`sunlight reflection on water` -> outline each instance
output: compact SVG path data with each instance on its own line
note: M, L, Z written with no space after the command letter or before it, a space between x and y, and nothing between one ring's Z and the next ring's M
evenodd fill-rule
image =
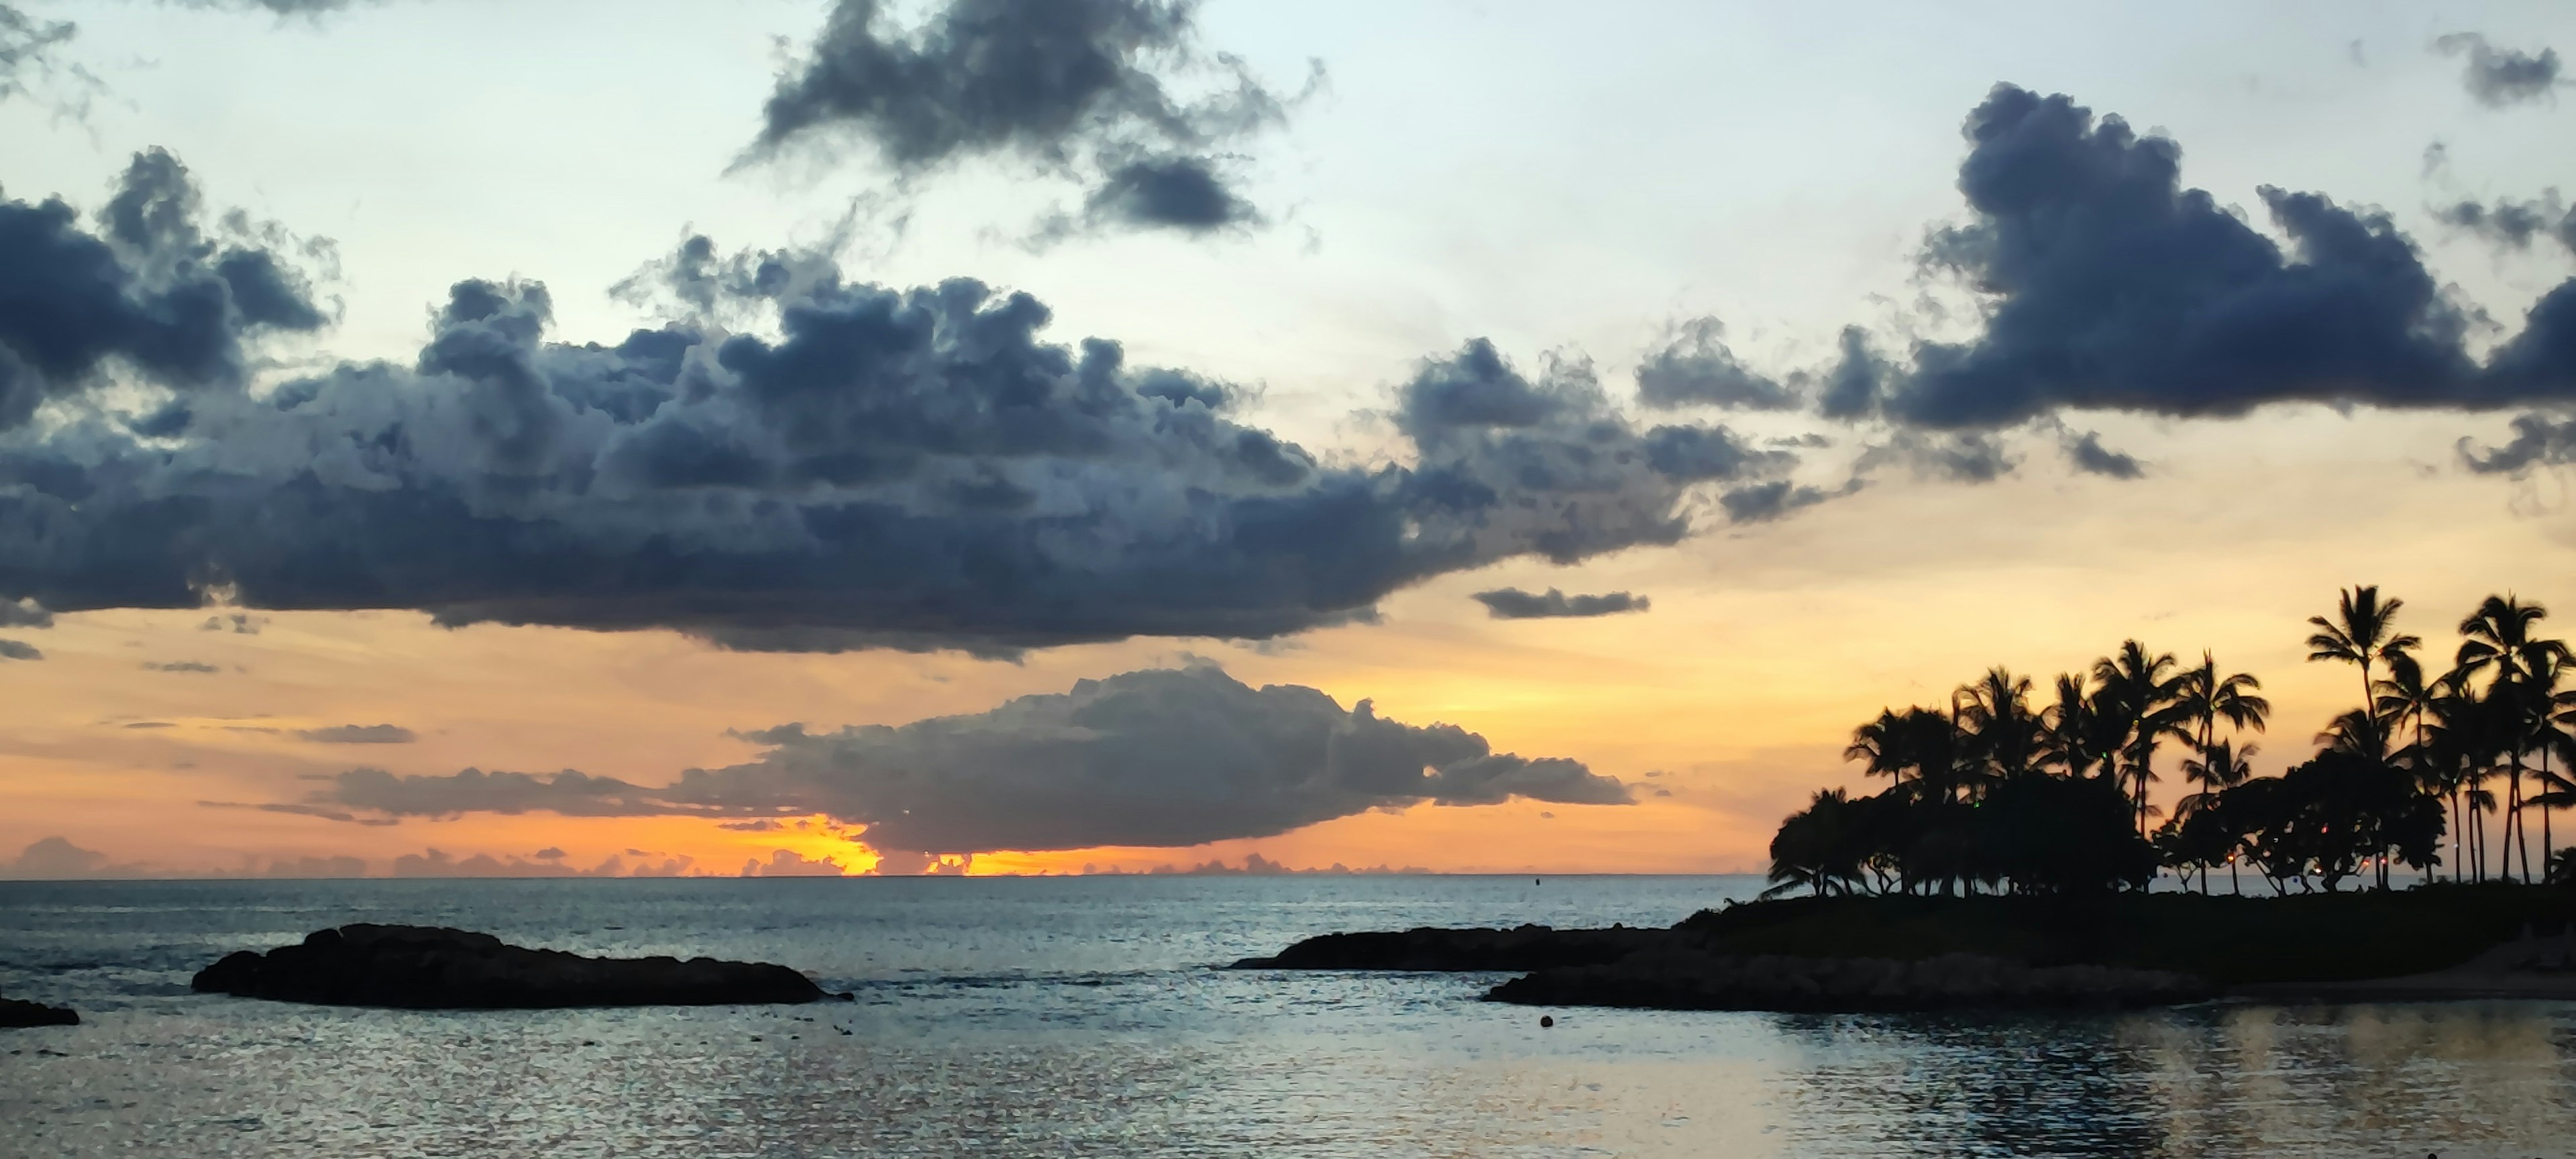
M846 1154L1055 1156L2070 1155L2212 1156L2565 1154L2576 1120L2576 1006L2525 1003L2289 1008L2218 1006L2114 1016L1802 1016L1566 1011L1545 1031L1532 1011L1474 1001L1490 978L1236 973L1209 967L1322 929L1535 920L1667 922L1753 884L1699 879L1428 879L737 884L607 882L0 885L0 992L82 1004L90 1025L0 1037L0 1155L731 1156ZM186 974L225 949L289 940L308 928L360 918L444 921L589 952L699 951L790 961L861 993L858 1003L804 1007L438 1014L306 1008L187 995Z

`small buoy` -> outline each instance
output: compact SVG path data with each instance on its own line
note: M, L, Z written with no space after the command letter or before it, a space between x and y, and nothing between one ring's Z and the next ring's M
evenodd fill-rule
M1552 1016L1542 1016L1540 1023L1541 1028L1551 1028L1555 1025Z
M1542 884L1541 879L1533 877L1534 885Z

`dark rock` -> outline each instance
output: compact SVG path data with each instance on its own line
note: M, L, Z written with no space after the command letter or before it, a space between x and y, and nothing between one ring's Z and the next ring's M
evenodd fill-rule
M24 1028L61 1025L79 1025L79 1014L70 1008L55 1007L29 1001L0 998L0 1028Z
M1634 954L1613 963L1544 969L1496 986L1486 995L1490 1000L1528 1005L1821 1012L1919 1011L1970 1008L2121 1008L2191 1002L2213 997L2216 990L2201 979L2162 971L2091 965L2032 966L1984 956L1955 954L1909 961L1874 958L1801 958L1772 955L1723 955L1676 943Z
M801 973L780 965L697 958L604 959L507 945L491 935L444 928L358 924L311 933L302 944L261 953L236 951L194 976L195 991L312 1004L420 1009L480 1009L800 1003L822 1000L828 996Z
M1616 961L1665 937L1666 931L1642 929L1578 930L1559 931L1542 925L1525 925L1512 929L1448 929L1423 927L1401 932L1335 933L1302 940L1272 957L1246 958L1234 964L1236 969L1363 970L1427 972L1511 972L1604 964Z

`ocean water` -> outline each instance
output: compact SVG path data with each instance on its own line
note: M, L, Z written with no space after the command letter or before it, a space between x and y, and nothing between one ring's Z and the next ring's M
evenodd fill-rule
M2489 1156L2576 1155L2576 1004L2466 1003L2290 1008L2231 1005L2100 1016L1812 1016L1563 1010L1542 1030L1538 1010L1478 1002L1495 977L1278 974L1214 968L1317 932L1430 924L1664 924L1759 887L1749 878L1133 878L982 879L0 883L0 993L78 1006L85 1026L0 1032L0 1156L138 1156L1379 1156ZM313 1008L189 994L188 976L225 952L290 943L314 928L360 920L449 924L586 954L700 953L794 964L858 1001L797 1008L428 1013Z

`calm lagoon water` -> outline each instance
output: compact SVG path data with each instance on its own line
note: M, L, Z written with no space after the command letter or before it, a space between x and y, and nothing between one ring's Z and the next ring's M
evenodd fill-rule
M1042 879L0 883L0 993L79 1006L86 1026L0 1033L0 1155L141 1156L1433 1156L1716 1155L2485 1156L2576 1155L2576 1005L2523 1003L2282 1008L2220 1005L2128 1015L1917 1017L1559 1011L1552 1030L1531 1010L1476 1001L1496 977L1266 974L1212 968L1316 932L1429 924L1663 924L1759 888L1754 878L1155 878ZM285 944L318 927L358 920L445 923L587 954L701 953L787 962L860 996L856 1004L790 1008L418 1014L320 1009L189 994L188 976L225 951Z

